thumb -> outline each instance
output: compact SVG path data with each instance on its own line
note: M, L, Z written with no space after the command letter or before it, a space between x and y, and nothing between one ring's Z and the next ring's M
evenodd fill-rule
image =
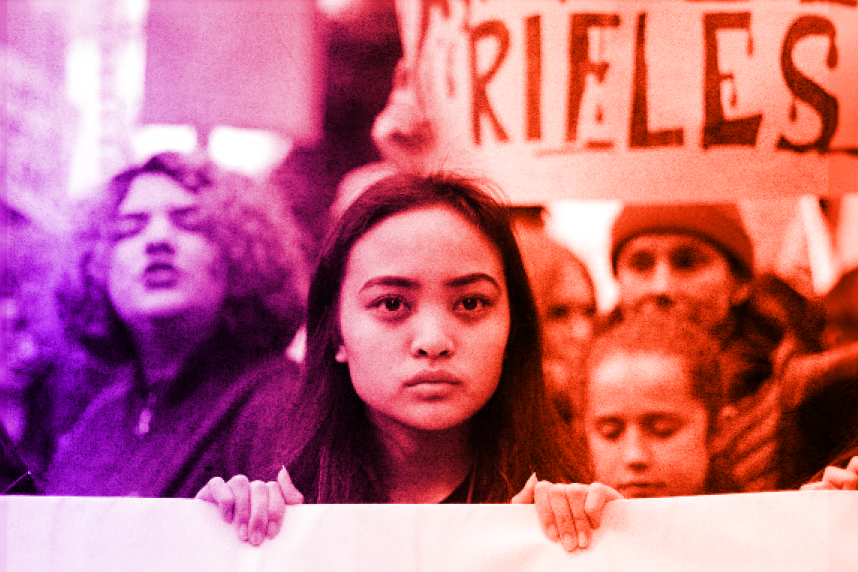
M197 492L194 498L197 499L204 500L210 502L216 502L216 501L211 491L209 484L206 484L201 490Z
M282 494L287 505L302 504L304 500L303 496L297 489L292 482L287 470L283 466L277 476L277 481L280 487Z
M530 504L534 503L534 495L535 487L538 481L538 479L535 473L533 473L526 483L523 489L510 500L510 504Z

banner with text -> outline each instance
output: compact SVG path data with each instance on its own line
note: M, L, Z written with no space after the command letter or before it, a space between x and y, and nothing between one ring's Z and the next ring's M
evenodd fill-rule
M561 198L612 198L670 202L809 194L838 194L858 189L858 0L587 1L541 0L396 0L404 53L387 107L377 118L373 136L387 157L412 170L456 169L493 178L516 203L539 203Z
M541 533L533 505L341 505L288 507L281 534L256 548L239 541L233 526L223 523L214 505L187 499L82 498L62 497L0 497L0 561L8 571L47 572L140 571L187 572L192 570L262 572L268 571L435 572L688 572L805 572L809 571L852 572L858 569L858 492L793 492L619 501L611 503L589 549L568 554Z

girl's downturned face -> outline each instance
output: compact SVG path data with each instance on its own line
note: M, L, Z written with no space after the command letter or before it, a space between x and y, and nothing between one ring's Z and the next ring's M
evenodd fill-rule
M585 429L595 472L595 480L613 487L628 498L677 496L703 494L709 463L707 440L708 420L705 405L691 395L691 384L681 358L661 354L616 352L609 355L591 371L586 390Z
M445 206L430 206L398 214L379 223L356 242L349 255L339 300L339 319L342 342L336 356L338 362L347 363L352 383L375 425L397 424L415 429L438 430L454 428L467 422L487 403L496 390L501 375L510 325L510 313L507 289L501 258L496 248L480 230L455 211Z

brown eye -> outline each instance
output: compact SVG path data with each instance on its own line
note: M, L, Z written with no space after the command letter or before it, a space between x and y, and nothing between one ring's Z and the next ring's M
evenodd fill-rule
M627 264L634 272L641 273L647 272L654 268L655 264L655 257L652 252L639 251L632 254L627 260Z
M384 295L375 299L369 304L368 308L374 312L380 319L387 321L396 321L405 318L409 312L407 301L400 296L394 295Z
M677 249L670 254L670 262L672 267L677 270L686 272L693 271L705 265L708 261L708 257L698 249L689 247L685 247Z
M492 305L491 299L481 296L466 296L459 299L455 304L453 310L459 315L467 319L476 319L484 315L485 310Z

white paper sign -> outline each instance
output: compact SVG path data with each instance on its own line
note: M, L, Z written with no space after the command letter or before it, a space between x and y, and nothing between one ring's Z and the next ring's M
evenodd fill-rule
M197 500L167 499L12 497L0 498L0 525L6 532L0 539L6 570L18 572L82 572L105 571L142 572L236 571L439 572L727 572L855 572L858 568L858 492L794 492L620 501L609 504L602 527L595 534L591 548L569 554L542 535L533 505L341 505L289 507L280 535L256 548L239 541L233 527L221 522L215 506Z

